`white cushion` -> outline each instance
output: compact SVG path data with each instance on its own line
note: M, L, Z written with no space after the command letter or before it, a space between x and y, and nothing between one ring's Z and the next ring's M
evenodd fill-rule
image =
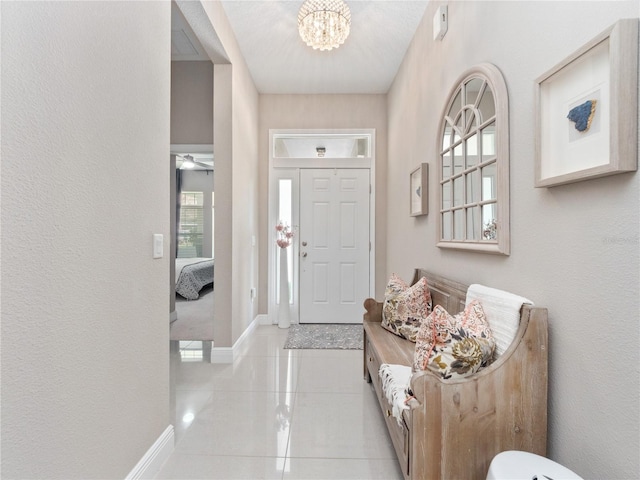
M406 390L408 388L410 379L412 374L412 369L410 366L390 364L381 364L379 371L379 375L382 381L382 386L383 392L387 400L392 406L392 414L400 425L402 421L402 411L409 408L405 403L407 397Z
M504 353L514 339L519 326L521 308L523 304L529 304L533 305L533 302L523 297L504 291L477 284L471 284L468 289L466 299L466 305L470 304L473 300L477 300L481 303L492 331L493 336L496 342L496 353L498 356Z

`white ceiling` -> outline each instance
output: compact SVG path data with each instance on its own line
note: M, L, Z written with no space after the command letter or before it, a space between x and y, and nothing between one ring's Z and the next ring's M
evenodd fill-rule
M321 52L305 45L299 36L297 26L297 14L303 0L223 0L222 3L259 93L290 94L386 93L390 86L424 13L428 0L397 0L381 1L347 0L351 13L352 22L350 35L342 46L337 49ZM178 59L176 48L180 42L184 49L181 60L193 60L197 58L189 56L190 47L176 30L185 30L174 27L173 35L174 59ZM179 15L174 15L174 21L180 21Z
M171 20L171 56L172 61L199 61L210 60L206 54L204 49L189 24L184 17L176 3L172 1Z
M337 49L321 52L308 47L299 37L297 25L297 13L303 1L247 1L229 0L222 3L259 92L279 94L330 93L386 93L390 86L424 13L428 0L414 1L397 0L393 1L347 1L351 11L351 32L344 44Z

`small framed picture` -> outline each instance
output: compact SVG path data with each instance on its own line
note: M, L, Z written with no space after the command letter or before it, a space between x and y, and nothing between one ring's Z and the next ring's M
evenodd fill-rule
M535 187L549 187L609 175L637 170L637 163L638 27L638 19L623 19L589 42L536 80L536 142Z
M415 216L426 215L428 212L428 163L423 163L410 173L410 215Z

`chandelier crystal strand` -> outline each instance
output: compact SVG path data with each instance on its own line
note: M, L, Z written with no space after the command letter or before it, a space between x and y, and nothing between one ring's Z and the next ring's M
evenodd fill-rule
M298 22L299 32L302 39L306 44L314 49L325 50L330 50L338 47L344 43L350 32L351 16L349 7L343 0L306 0L300 8L298 16Z

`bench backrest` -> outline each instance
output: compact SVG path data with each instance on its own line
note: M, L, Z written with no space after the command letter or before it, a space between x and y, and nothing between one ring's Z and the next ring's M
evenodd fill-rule
M452 316L464 310L468 286L434 274L422 269L416 269L412 283L415 284L420 278L425 277L431 294L433 306L440 305L445 308Z
M468 286L439 276L422 269L416 269L414 276L413 283L417 282L420 278L425 277L431 293L432 301L433 306L440 305L446 309L452 316L464 310L467 298L468 290ZM496 340L496 353L498 356L505 352L512 342L517 332L520 318L519 313L514 318L509 318L497 311L492 315L490 306L488 311L486 305L485 311ZM488 290L493 290L493 293L501 291L482 287Z

